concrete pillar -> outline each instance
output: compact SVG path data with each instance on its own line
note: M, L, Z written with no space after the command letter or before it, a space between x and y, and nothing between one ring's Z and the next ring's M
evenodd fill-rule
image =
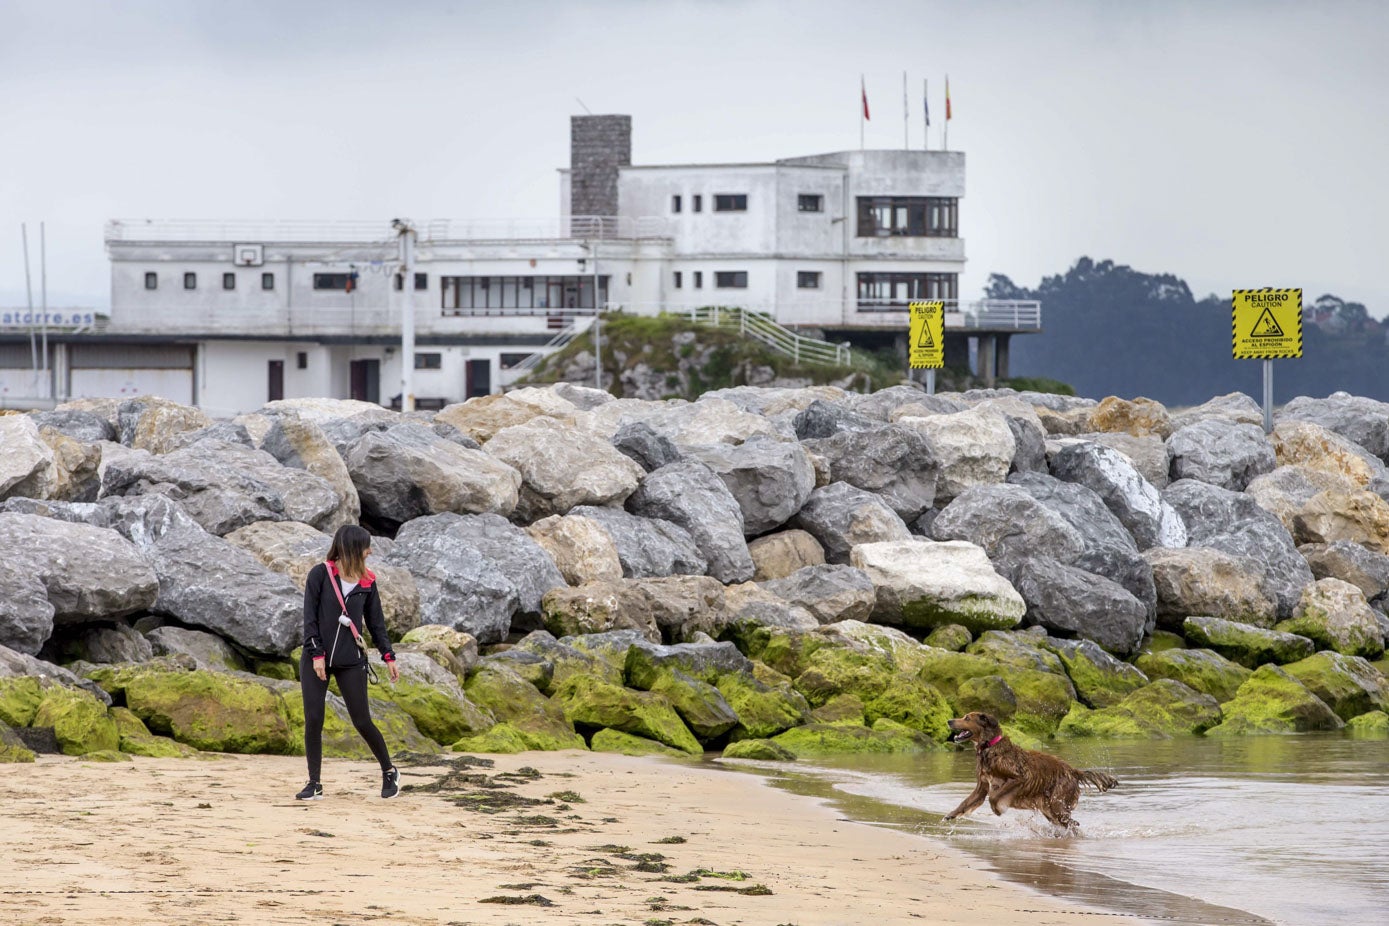
M996 336L991 334L979 334L978 339L978 375L983 381L986 387L993 387L995 380L995 364Z
M998 335L996 367L996 374L999 379L1006 379L1010 377L1009 366L1010 341L1011 335L1006 333Z

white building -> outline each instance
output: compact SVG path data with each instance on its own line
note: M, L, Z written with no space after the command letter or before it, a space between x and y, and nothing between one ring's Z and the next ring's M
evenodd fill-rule
M829 339L890 342L906 335L906 304L913 299L944 299L956 357L966 350L965 336L978 337L981 375L1006 374L1008 335L1041 327L1037 303L959 303L958 278L966 258L959 222L966 159L960 152L850 151L757 164L635 166L630 163L631 122L628 116L580 116L571 122L571 166L561 172L560 215L553 221L420 221L410 295L415 332L414 393L422 407L498 391L515 378L517 363L548 349L557 334L590 324L595 300L606 309L650 314L709 306L737 306L766 313L780 324ZM400 394L402 285L397 237L390 220L375 222L230 222L110 221L105 234L112 269L111 318L81 332L56 333L51 388L59 397L153 392L221 414L247 411L275 398L329 395L389 403ZM29 378L27 344L0 331L0 389L8 366L14 379Z

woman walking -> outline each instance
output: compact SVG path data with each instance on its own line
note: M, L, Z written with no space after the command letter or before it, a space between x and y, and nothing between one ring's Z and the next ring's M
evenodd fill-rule
M346 525L337 530L325 562L312 567L306 582L304 610L304 643L300 674L305 720L304 743L310 781L295 797L301 800L318 800L324 795L321 783L322 733L329 673L336 679L351 720L383 769L382 798L393 798L398 792L398 772L393 764L383 736L371 720L367 692L368 661L361 634L364 624L387 666L393 684L399 676L384 619L375 576L364 563L370 552L371 535L360 526Z

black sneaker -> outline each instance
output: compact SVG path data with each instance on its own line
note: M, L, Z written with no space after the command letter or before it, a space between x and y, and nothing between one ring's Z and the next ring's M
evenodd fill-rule
M399 774L398 769L393 766L389 769L383 772L383 782L380 796L384 799L395 797L399 792Z
M319 800L323 798L323 789L321 784L316 781L309 781L301 791L296 794L296 799L305 801L312 800Z

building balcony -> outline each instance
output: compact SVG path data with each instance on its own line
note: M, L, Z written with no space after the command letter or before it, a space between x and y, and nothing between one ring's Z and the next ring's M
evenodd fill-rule
M944 327L948 330L1010 332L1035 332L1041 329L1041 303L1035 300L985 300L972 301L950 300L936 300L944 302ZM909 303L916 300L858 300L852 310L845 313L844 327L880 328L907 327L909 322Z
M393 245L398 236L390 221L335 221L299 220L253 221L118 219L108 221L105 228L106 245L162 243L168 245L214 243L223 244L326 244ZM570 216L551 219L431 219L415 225L419 244L483 241L624 240L662 239L672 237L671 220L661 216Z

